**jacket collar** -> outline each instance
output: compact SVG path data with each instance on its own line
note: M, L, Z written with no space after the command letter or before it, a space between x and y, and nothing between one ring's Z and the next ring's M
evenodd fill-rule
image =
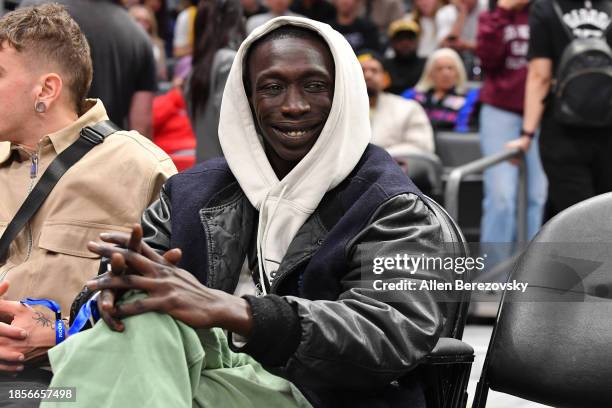
M86 101L86 112L82 115L74 122L68 126L56 132L46 135L42 139L48 138L50 142L53 146L56 154L59 154L79 138L80 130L85 127L108 119L106 111L102 102L98 99L90 99ZM13 151L18 147L9 142L0 142L0 165L10 158L12 149Z
M101 100L97 99L90 99L86 101L86 112L70 125L56 132L49 134L48 136L57 154L59 154L78 139L81 129L85 127L108 119L107 113Z

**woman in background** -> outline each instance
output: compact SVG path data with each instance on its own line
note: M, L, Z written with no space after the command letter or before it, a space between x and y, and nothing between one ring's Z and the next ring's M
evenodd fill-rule
M481 95L482 105L480 116L480 140L483 157L504 151L506 143L520 137L522 130L526 80L528 63L527 56L529 40L529 0L499 0L493 10L480 14L477 51L485 77ZM509 243L517 241L516 226L516 208L519 180L518 168L506 161L484 171L484 190L483 213L481 228L481 242L498 243L505 242ZM542 224L543 212L546 201L547 181L540 159L538 144L533 142L525 156L528 194L527 201L527 238L532 239Z
M163 40L165 44L169 44L172 38L172 34L170 17L166 0L143 0L142 4L152 10L155 18L159 37ZM169 52L172 50L166 50Z
M196 161L200 162L215 157L223 155L218 138L218 127L222 95L229 72L238 47L244 37L244 28L242 7L239 0L210 0L200 2L195 20L195 43L191 76L187 82L186 96L192 127L197 138Z
M426 58L438 48L437 33L435 22L435 16L438 10L442 5L441 0L414 0L414 9L410 15L409 19L416 21L420 27L419 43L418 48L417 55L422 58Z
M153 54L155 59L156 65L157 79L160 81L166 81L167 79L166 58L163 40L159 37L157 24L154 13L149 7L141 5L134 5L129 8L129 13L134 19L145 31L149 36L153 45Z
M477 117L474 113L476 109L479 97L479 89L467 91L466 86L466 72L462 61L457 52L449 48L443 48L436 51L428 58L422 75L415 87L404 92L402 96L408 99L413 99L420 103L426 111L434 129L445 129L460 132L467 132L474 128Z

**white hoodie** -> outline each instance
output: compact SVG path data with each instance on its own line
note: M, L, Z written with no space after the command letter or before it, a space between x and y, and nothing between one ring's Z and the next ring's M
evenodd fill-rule
M265 273L269 283L271 273L276 271L290 244L299 229L318 206L325 193L338 185L355 167L370 142L369 103L361 67L352 49L344 37L326 24L299 17L278 17L255 29L241 45L231 68L224 92L220 113L219 136L221 147L232 172L251 203L260 213L257 235L257 249L261 279ZM284 25L292 25L308 28L318 33L329 46L335 65L335 88L331 110L322 132L309 152L283 179L279 181L266 156L261 138L257 132L243 83L243 65L247 51L254 41L271 31Z

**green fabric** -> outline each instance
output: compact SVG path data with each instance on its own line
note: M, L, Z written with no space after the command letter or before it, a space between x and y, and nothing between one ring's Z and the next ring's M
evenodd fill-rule
M121 333L111 331L103 321L98 322L93 328L71 337L48 352L54 375L50 387L76 387L76 403L67 403L72 407L158 407L162 408L199 407L205 408L216 407L230 408L259 407L311 407L307 401L292 383L264 370L262 366L248 355L232 352L228 347L225 333L220 329L195 330L167 315L156 313L148 313L124 319L125 331ZM42 402L41 407L67 407L66 402ZM130 294L128 302L143 296Z

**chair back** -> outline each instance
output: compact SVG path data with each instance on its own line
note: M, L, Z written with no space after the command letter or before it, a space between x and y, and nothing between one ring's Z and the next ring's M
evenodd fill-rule
M525 291L505 291L487 355L474 406L485 407L487 388L556 407L609 407L612 400L612 353L610 349L612 342L612 232L612 192L582 202L564 211L548 222L530 244L516 265L509 279L530 284Z
M441 161L435 154L420 152L416 152L394 157L394 158L405 165L404 170L406 174L422 192L430 196L437 198L441 197L442 193L442 179L443 167Z
M453 168L478 159L482 157L479 134L475 132L462 133L451 131L437 131L435 134L436 153L445 168Z
M467 243L458 225L437 202L428 197L425 197L426 205L434 212L442 227L442 236L446 251L452 251L449 255L459 257L465 257L469 255L469 251ZM458 298L453 302L446 302L441 306L447 309L445 311L446 321L444 327L441 333L441 337L449 337L461 340L467 317L470 299L470 292L464 291L457 294ZM470 279L469 272L466 272L461 278L467 281Z

